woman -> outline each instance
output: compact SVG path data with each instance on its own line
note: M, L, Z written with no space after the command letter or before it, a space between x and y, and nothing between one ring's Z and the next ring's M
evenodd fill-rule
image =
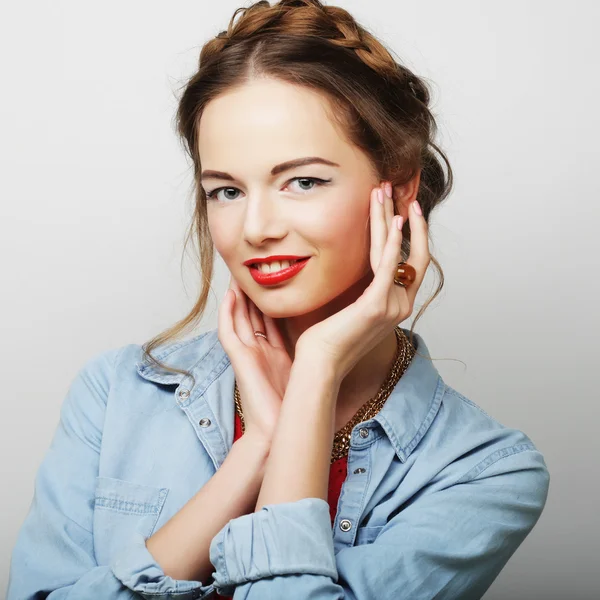
M411 316L417 292L432 259L428 247L428 220L434 208L450 193L452 171L434 142L435 127L425 83L400 64L344 10L312 0L282 1L273 6L261 1L233 17L228 29L202 47L198 72L188 82L178 108L178 125L194 165L196 205L193 227L202 254L203 289L190 315L142 347L132 344L94 356L77 375L64 402L59 427L36 478L35 495L12 555L8 600L48 597L81 599L170 598L327 599L480 598L536 523L547 499L549 475L542 455L523 432L503 426L441 380L422 337L397 325ZM203 315L212 277L214 248L231 272L231 285L219 309L218 327L183 342L179 337ZM447 177L434 151L448 165Z

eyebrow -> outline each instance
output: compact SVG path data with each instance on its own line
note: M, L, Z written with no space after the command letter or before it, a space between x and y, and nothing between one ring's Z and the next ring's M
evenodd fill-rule
M332 161L319 157L305 157L284 162L275 166L271 170L271 176L275 176L285 171L311 164L322 164L335 167L339 167L340 165ZM231 181L235 181L235 178L231 175L225 172L210 170L204 170L201 174L201 180L209 178L217 178Z

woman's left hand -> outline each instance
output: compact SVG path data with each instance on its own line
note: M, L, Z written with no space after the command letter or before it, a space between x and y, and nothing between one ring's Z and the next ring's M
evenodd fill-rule
M423 216L416 213L412 202L408 210L411 235L411 248L410 255L406 262L416 269L416 278L407 288L394 283L398 263L401 259L402 234L396 225L401 216L394 216L393 201L379 186L371 191L370 220L371 245L370 261L374 276L373 280L357 300L340 311L307 329L297 340L294 363L301 356L306 356L310 360L333 370L337 379L341 382L359 360L387 336L392 329L411 315L416 295L430 261L427 224ZM378 190L382 190L384 205L377 200Z

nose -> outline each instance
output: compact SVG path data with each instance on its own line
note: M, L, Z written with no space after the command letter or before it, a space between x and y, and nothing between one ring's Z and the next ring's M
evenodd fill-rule
M286 233L286 227L281 208L281 200L277 198L277 194L265 191L248 194L244 219L244 227L243 232L245 241L249 244L258 247L264 245L265 241L272 239L280 239L284 237Z

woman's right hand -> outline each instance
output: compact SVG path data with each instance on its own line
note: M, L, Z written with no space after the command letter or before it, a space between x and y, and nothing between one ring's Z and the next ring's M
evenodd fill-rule
M278 418L281 404L289 379L292 363L277 325L271 317L263 314L243 291L232 274L229 287L219 309L218 324L218 338L231 361L240 394L246 432L270 444ZM264 332L268 339L254 335L254 331Z

